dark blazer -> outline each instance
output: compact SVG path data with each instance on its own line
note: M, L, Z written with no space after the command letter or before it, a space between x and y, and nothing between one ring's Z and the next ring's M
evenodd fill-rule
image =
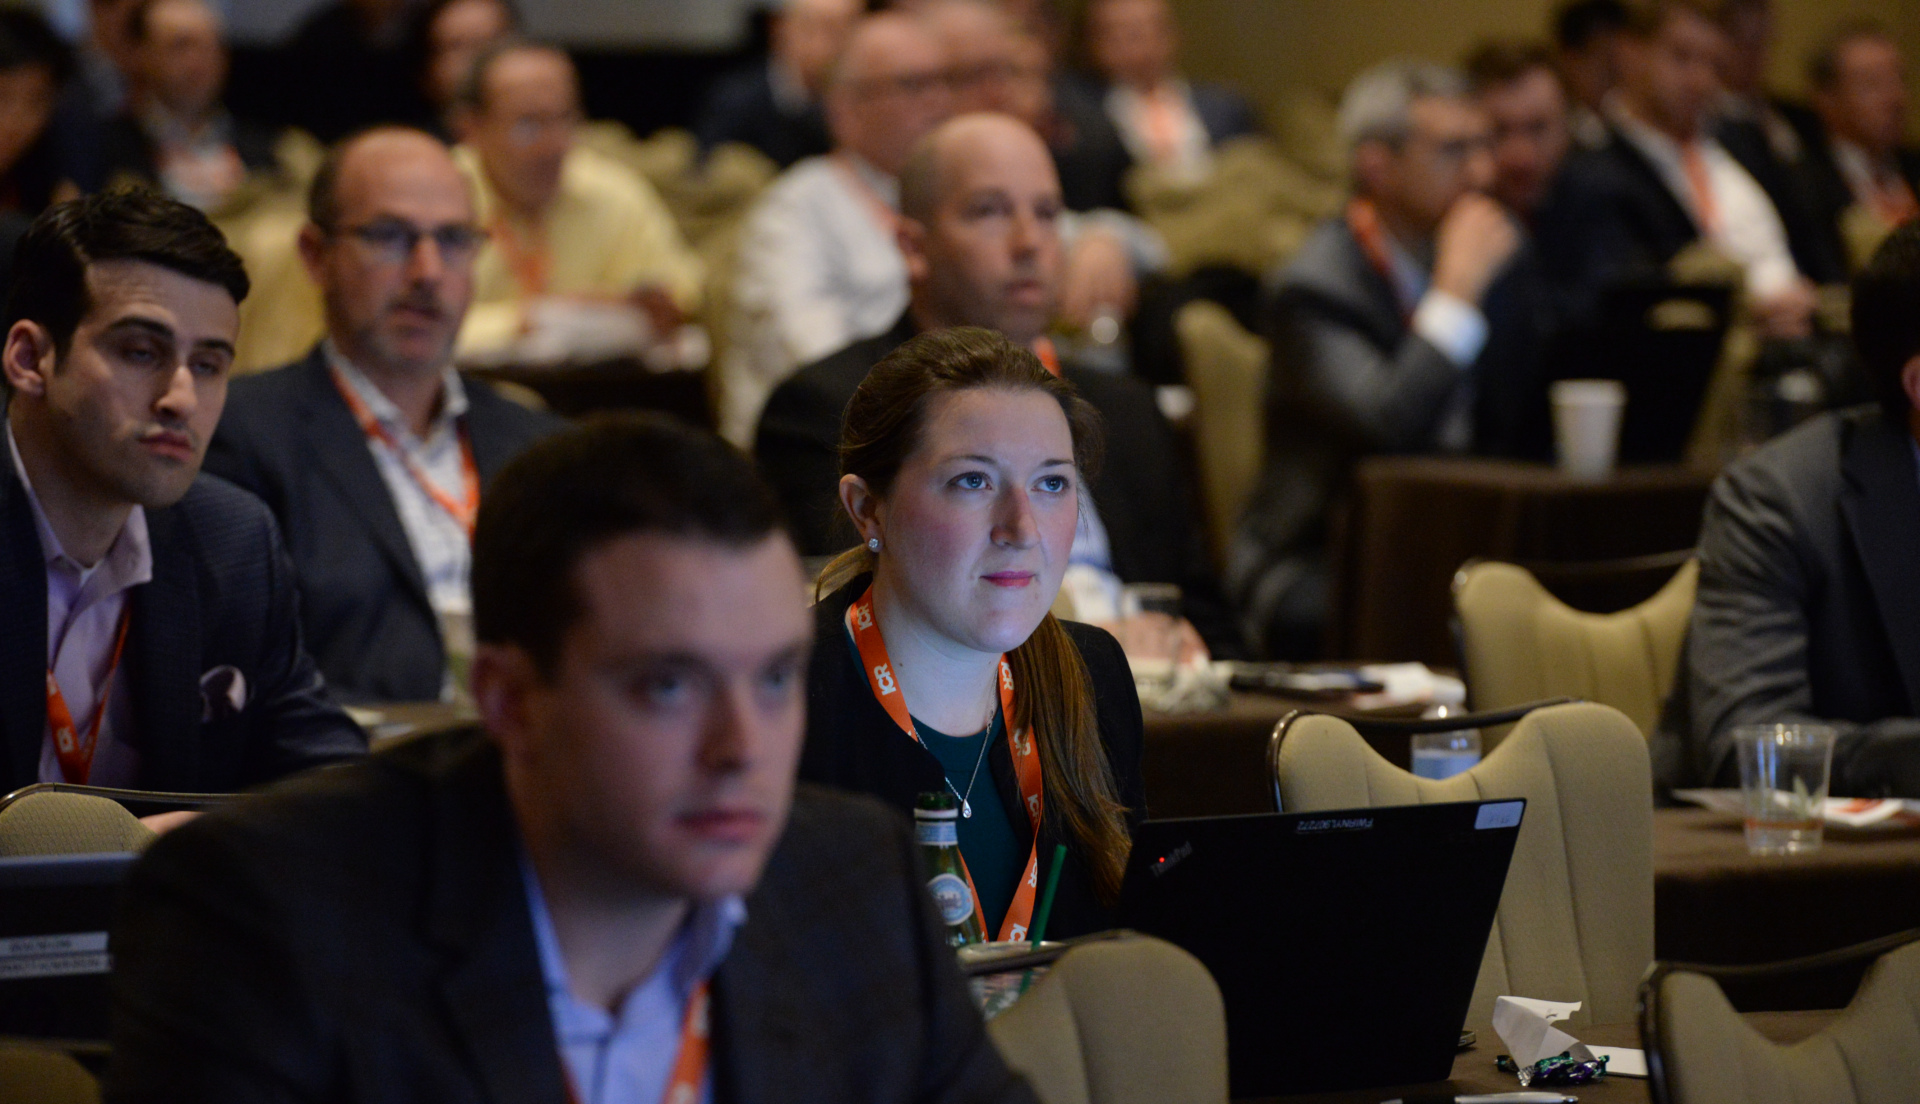
M1764 125L1755 119L1722 120L1715 128L1715 136L1730 155L1746 169L1766 194L1781 219L1796 266L1807 279L1820 284L1845 283L1848 274L1843 244L1830 227L1822 222L1804 166L1809 150L1786 151L1769 139Z
M316 765L358 756L366 751L366 736L329 698L322 680L302 645L293 577L272 518L257 500L219 479L202 475L175 506L145 510L153 556L152 581L132 590L128 638L118 685L133 696L133 742L141 756L136 788L180 792L233 792ZM47 593L44 560L29 499L11 464L0 459L0 627L0 745L0 793L36 782L46 730ZM246 694L237 712L219 692L203 692L203 680L226 681L224 667L240 673Z
M768 64L763 62L725 75L714 81L694 130L704 153L725 142L741 142L761 151L783 169L804 158L827 153L832 148L822 111L816 103L796 114L788 112L775 97Z
M1840 729L1832 782L1835 794L1920 796L1920 525L1920 489L1911 434L1870 406L1821 415L1732 465L1716 480L1707 505L1700 543L1701 576L1680 678L1655 742L1657 772L1670 784L1738 785L1731 729L1745 723L1820 721Z
M1541 271L1563 299L1561 323L1575 330L1596 325L1601 294L1607 287L1624 282L1663 278L1668 261L1701 235L1691 215L1667 188L1653 165L1626 139L1612 131L1605 147L1573 154L1560 178L1563 186L1551 210L1543 212L1535 227Z
M1107 111L1105 101L1110 86L1102 79L1088 74L1068 73L1055 78L1053 88L1058 125L1051 145L1059 164L1064 202L1070 210L1130 207L1123 188L1125 175L1135 162ZM1248 98L1227 86L1191 81L1189 91L1194 110L1214 147L1233 138L1261 133L1260 119Z
M113 1056L105 1093L112 1102L281 1101L564 1104L568 1101L520 868L518 835L502 784L500 756L486 736L471 728L408 742L356 766L313 777L201 818L159 841L133 871L115 932ZM781 842L747 903L747 919L713 981L712 1076L716 1102L1032 1102L991 1046L939 933L906 823L871 802L800 788Z
M1183 611L1218 659L1243 656L1245 648L1211 569L1181 453L1150 389L1133 378L1067 363L1062 373L1101 415L1106 427L1106 456L1090 485L1095 506L1108 533L1115 574L1125 582L1172 582L1182 587ZM852 547L856 538L838 503L838 444L846 406L872 366L919 331L908 312L885 333L856 342L787 378L770 396L756 434L754 454L762 472L785 504L803 555L826 555Z
M1817 143L1809 143L1801 168L1815 214L1823 231L1831 235L1833 247L1844 260L1846 253L1841 224L1842 214L1856 203L1855 196L1835 161L1831 144L1822 133ZM1895 160L1899 174L1920 197L1920 149L1904 147L1895 151Z
M800 762L801 779L874 796L910 814L919 793L945 790L944 771L934 754L902 732L875 698L845 631L845 611L871 584L871 575L861 575L816 605L816 642L809 674L807 741ZM1111 635L1093 626L1062 622L1091 674L1101 738L1119 795L1135 824L1146 816L1142 776L1143 721L1126 657ZM1097 899L1079 848L1070 844L1046 934L1063 938L1113 928L1117 918ZM1002 739L989 748L986 761L1023 853L1033 845L1033 831L1022 807L1010 750ZM1042 821L1038 877L1046 885L1054 846L1067 841L1051 816Z
M404 527L359 427L335 387L323 353L317 348L303 360L276 370L235 379L205 467L258 495L272 510L286 538L300 588L303 623L315 657L335 691L350 700L403 701L438 699L446 667L438 623ZM520 407L477 380L467 380L468 424L476 465L484 483L526 445L564 424L559 418Z

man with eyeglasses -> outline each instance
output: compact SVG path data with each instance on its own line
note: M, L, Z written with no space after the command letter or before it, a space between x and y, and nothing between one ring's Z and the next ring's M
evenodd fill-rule
M706 269L684 240L658 193L637 172L575 141L582 115L577 75L568 54L553 46L508 39L483 49L459 90L453 123L461 142L455 157L474 185L480 225L490 233L474 267L474 302L460 333L458 347L463 356L508 345L528 330L535 304L552 299L629 304L643 310L655 333L670 331L700 305Z
M1524 239L1513 217L1485 192L1495 181L1491 125L1458 70L1423 62L1390 62L1362 74L1347 89L1338 114L1355 190L1347 211L1323 224L1270 284L1277 291L1269 314L1274 345L1265 471L1229 559L1229 582L1256 638L1277 658L1311 658L1319 646L1327 602L1326 526L1353 464L1366 453L1545 453L1546 403L1539 373L1540 296L1529 264L1515 263Z
M311 186L308 219L298 241L303 262L324 296L327 335L301 362L235 381L206 466L258 495L275 512L293 561L308 644L336 693L349 700L410 701L439 699L453 690L449 659L469 650L469 539L483 484L520 449L561 425L559 419L523 408L453 370L451 353L472 293L474 260L484 241L467 182L442 143L421 131L387 127L366 132L331 150Z

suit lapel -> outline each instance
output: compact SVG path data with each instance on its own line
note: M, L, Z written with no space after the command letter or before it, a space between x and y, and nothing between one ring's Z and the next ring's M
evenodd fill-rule
M0 735L4 735L7 779L0 792L35 782L46 728L45 695L47 594L44 560L27 495L0 440L0 624L7 627L0 635ZM0 405L0 419L6 410Z
M193 790L200 775L202 702L199 691L200 665L203 656L197 564L192 539L175 509L147 510L153 565L152 581L133 590L128 643L128 680L135 720L134 740L141 753L143 787L160 790Z
M316 348L302 367L305 391L301 403L304 413L302 428L310 456L345 498L413 596L426 608L431 609L423 577L393 500L366 443L366 438L336 389L323 350Z
M439 980L444 1012L489 1098L501 1104L567 1104L567 1094L518 862L518 846L501 779L499 753L485 744L473 748L442 777L435 793L433 863L428 890L428 936L445 951L446 966Z
M1920 703L1920 637L1907 629L1920 624L1920 534L1920 489L1911 439L1876 417L1853 426L1841 463L1847 486L1842 494L1842 507L1882 618L1909 702Z
M1616 132L1613 137L1613 143L1619 163L1633 175L1639 177L1644 190L1655 199L1667 224L1663 229L1678 241L1674 249L1682 248L1688 242L1704 236L1692 215L1673 193L1659 171L1628 138Z
M808 961L802 948L792 947L785 935L793 929L775 895L763 891L748 898L748 922L742 926L714 980L712 1080L716 1104L763 1104L809 1098L810 1073L805 1067L799 1033L809 1014L794 986L777 984L777 979L796 962Z

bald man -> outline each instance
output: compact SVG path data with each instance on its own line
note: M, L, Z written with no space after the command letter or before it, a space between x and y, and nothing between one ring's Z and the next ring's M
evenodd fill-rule
M235 381L205 467L254 492L274 511L294 562L307 641L328 681L346 700L405 701L438 699L450 692L449 659L470 648L468 583L470 531L483 483L523 447L560 426L559 420L518 406L452 369L452 347L472 295L474 259L483 240L467 181L442 143L421 131L388 127L360 135L331 151L311 186L308 223L299 234L300 257L324 296L327 335L301 362Z
M1094 479L1066 581L1081 620L1111 621L1118 616L1118 592L1125 582L1173 582L1182 587L1190 646L1233 658L1244 650L1209 567L1179 454L1150 389L1136 379L1058 358L1045 334L1056 313L1066 269L1060 184L1047 148L1032 128L1006 115L969 113L944 123L919 143L902 173L899 242L912 294L884 332L856 341L794 374L773 393L759 424L754 450L764 474L782 497L803 555L826 555L851 546L854 535L837 508L837 450L842 410L873 364L920 332L958 325L988 327L1037 350L1103 415L1113 447Z

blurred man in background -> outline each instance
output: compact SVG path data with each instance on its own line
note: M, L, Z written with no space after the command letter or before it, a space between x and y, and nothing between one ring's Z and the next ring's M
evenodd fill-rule
M804 158L828 153L831 145L821 104L831 64L839 54L863 6L856 0L788 0L769 15L770 52L766 61L720 78L710 89L695 129L703 153L725 142L739 142L756 148L783 169Z
M1905 144L1907 95L1902 54L1888 31L1880 25L1855 23L1838 29L1813 57L1807 70L1813 103L1821 123L1821 141L1807 152L1806 169L1818 216L1851 257L1863 262L1878 238L1920 213L1920 152Z
M1530 221L1547 197L1571 148L1567 97L1547 46L1529 42L1489 42L1473 50L1464 64L1474 95L1492 125L1493 180L1488 192L1524 221Z
M1569 127L1574 140L1581 148L1596 149L1605 144L1609 134L1601 111L1607 96L1618 80L1617 43L1627 17L1621 0L1570 0L1559 8L1554 20L1555 60L1564 81L1570 102Z

